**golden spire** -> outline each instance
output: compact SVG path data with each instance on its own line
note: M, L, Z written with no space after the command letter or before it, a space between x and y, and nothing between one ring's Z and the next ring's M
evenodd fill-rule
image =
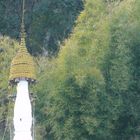
M15 84L20 81L18 80L24 79L30 82L31 83L35 82L36 81L35 70L33 59L29 53L28 52L26 46L26 39L25 41L26 35L24 25L24 16L25 8L24 10L25 4L25 0L23 0L22 14L21 31L21 35L20 46L19 50L14 58L13 58L10 69L10 75L9 80L10 84Z
M21 28L20 38L21 36L20 44L20 48L21 46L20 50L28 52L27 51L25 38L26 38L25 28L24 23L24 19L25 13L24 15L25 11L25 0L23 0L23 4L22 7L23 5L22 10L22 15Z

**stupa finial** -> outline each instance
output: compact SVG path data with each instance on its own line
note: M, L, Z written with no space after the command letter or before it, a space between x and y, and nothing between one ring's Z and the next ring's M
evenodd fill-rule
M23 0L22 9L22 22L24 26L24 19L25 7L25 0Z
M25 27L24 19L25 15L25 0L23 0L22 7L22 14L21 27L20 40L20 47L21 47L19 51L27 51L26 47L26 43L25 38L26 38Z

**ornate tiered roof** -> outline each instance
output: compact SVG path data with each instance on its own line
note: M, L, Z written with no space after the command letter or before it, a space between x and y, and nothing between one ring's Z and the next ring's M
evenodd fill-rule
M14 58L13 58L10 69L10 74L9 81L11 85L12 83L12 85L17 83L20 79L25 79L31 83L35 82L36 81L35 70L34 62L32 57L28 52L26 46L26 39L25 41L26 35L24 27L24 10L23 10L23 14L21 28L21 37L20 46L19 50ZM24 9L24 3L23 5L23 9Z

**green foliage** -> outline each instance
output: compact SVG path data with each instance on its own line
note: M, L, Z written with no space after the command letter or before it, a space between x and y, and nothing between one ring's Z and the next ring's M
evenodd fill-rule
M46 116L47 120L45 121L47 124L46 128L47 132L45 137L50 137L50 135L52 139L76 140L75 139L85 140L100 139L108 139L110 136L109 132L110 126L108 119L110 113L109 108L109 99L107 94L105 90L105 83L103 75L99 69L103 61L105 54L104 50L106 50L108 42L106 43L105 41L108 37L108 25L106 17L105 19L106 23L103 27L101 19L105 14L105 10L104 5L100 0L93 1L87 1L85 7L85 11L81 13L80 17L78 18L77 25L73 33L69 39L65 43L66 45L62 46L59 56L54 62L53 60L54 66L49 69L47 68L47 73L46 78L42 81L37 90L39 97L44 92L42 97L46 99L45 105L43 111L46 110L44 116L38 116L40 119ZM101 37L104 41L101 43L100 41ZM38 103L38 106L42 104L42 101ZM100 34L103 30L104 34ZM87 18L89 20L84 20ZM95 24L96 28L93 25ZM100 49L97 48L100 47Z
M139 56L140 52L139 45L139 21L140 17L139 15L140 3L134 0L120 1L112 1L104 2L100 0L87 0L85 3L85 10L80 14L73 32L68 40L66 40L60 51L58 58L47 63L45 74L36 90L40 99L37 110L42 109L40 114L37 115L38 119L41 123L45 122L43 126L46 131L44 138L53 139L73 140L77 139L84 140L88 140L92 139L99 140L119 140L139 139L139 121L140 111L138 107L140 103L139 97ZM44 100L41 100L42 96Z
M35 58L37 65L37 71L38 83L33 89L37 94L38 97L36 101L36 124L37 140L45 139L52 140L126 140L139 139L139 135L140 111L139 107L140 103L140 48L140 15L140 2L135 0L130 0L122 1L116 0L110 1L94 0L85 0L84 11L81 12L71 35L64 43L61 47L57 58L51 58L41 57ZM58 40L61 41L67 36L71 29L76 16L76 15L70 17L71 14L77 13L80 9L75 10L79 1L58 1L58 4L54 4L55 1L42 1L37 5L35 5L32 27L31 39L27 42L34 41L30 45L42 47L42 41L44 34L46 37L45 41L46 41L53 37L52 41L57 47ZM0 87L1 94L0 99L4 99L7 94L8 67L17 45L17 43L6 37L2 37L0 44L1 61L0 66L1 69L0 74L1 78ZM6 118L6 110L5 101L0 107L0 119ZM47 42L45 48L44 54L49 50L53 54L53 47L49 48ZM0 126L4 127L4 122ZM67 7L70 11L67 13ZM49 16L45 16L47 12ZM39 24L41 20L42 25ZM55 50L59 49L54 47Z
M106 95L104 91L104 82L103 78L98 70L94 69L93 69L88 73L84 73L86 74L82 76L84 77L79 77L75 74L63 77L64 78L58 77L53 77L58 80L57 81L56 85L54 84L55 89L50 89L49 92L51 92L50 98L50 102L48 105L48 118L50 118L48 122L51 127L52 127L52 131L54 134L55 139L67 139L71 140L76 139L91 139L94 137L104 138L107 136L105 135L99 135L103 133L103 131L107 131L106 128L107 122L103 121L103 117L104 118L107 118L106 113L104 114L99 113L102 112L107 112L107 108L103 105L106 103L107 99ZM100 129L101 124L103 127L103 129ZM102 119L99 120L98 117L101 117Z
M27 40L28 44L27 47L31 54L37 54L54 55L58 53L60 44L65 38L67 38L72 29L77 16L83 8L83 1L81 0L68 0L70 1L64 0L41 0L37 1L33 0L26 0L25 11L26 9L25 17L25 21L27 36ZM0 34L4 35L8 35L13 38L19 38L21 17L22 4L22 0L14 1L5 0L1 0L0 3Z
M140 23L139 22L135 15L133 11L136 7L136 5L134 1L128 0L127 2L123 2L113 10L113 15L111 18L110 30L111 34L110 47L110 52L107 60L108 62L108 73L106 76L108 80L108 93L112 94L111 97L115 98L119 98L121 102L119 111L118 118L115 122L113 133L115 133L115 138L118 139L123 139L125 140L138 137L138 125L139 119L138 115L140 110L136 107L139 103L139 90L133 86L138 84L134 77L134 72L137 67L134 62L134 58L137 61L138 59L134 57L136 52L132 51L136 48L140 48L137 45L136 47L134 42L137 42L139 45L139 40L134 35L139 33L139 27L136 25ZM139 53L138 51L137 49L137 53Z
M43 52L45 55L46 53L50 55L52 54L56 54L59 50L60 43L67 37L68 37L69 33L70 33L78 14L82 9L83 5L82 0L68 0L70 1L64 0L52 0L54 1L48 0L42 0L39 4L35 6L34 11L33 20L31 26L31 30L32 30L30 38L32 52L33 51L37 53L39 51Z
M18 43L14 40L13 40L8 37L0 37L0 136L4 136L3 135L3 133L6 126L8 114L8 98L10 90L9 92L8 87L8 83L9 73L9 69L12 57L13 57L15 53L18 46ZM2 139L1 137L0 138Z

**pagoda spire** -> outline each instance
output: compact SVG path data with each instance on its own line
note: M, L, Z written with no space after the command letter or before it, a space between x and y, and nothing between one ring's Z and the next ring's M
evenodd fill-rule
M25 52L23 51L27 52L26 43L26 38L25 25L24 16L25 18L25 0L23 0L22 9L22 15L21 26L20 39L20 50L18 50L23 52Z
M32 106L30 98L29 89L30 88L28 88L30 84L35 82L36 81L35 68L34 62L32 57L28 52L26 46L26 36L24 24L24 20L25 4L25 0L23 0L22 15L21 25L20 40L20 45L19 50L16 54L11 63L9 80L9 84L13 86L16 86L17 91L15 103L14 108L13 125L14 123L14 136L13 140L33 140L32 135Z
M11 65L10 70L9 83L13 85L17 84L20 79L25 79L30 83L34 83L36 80L35 69L34 62L32 57L28 52L27 48L26 47L26 36L24 20L25 14L25 0L23 0L22 15L21 25L20 40L20 46L19 50L16 55L13 59Z

